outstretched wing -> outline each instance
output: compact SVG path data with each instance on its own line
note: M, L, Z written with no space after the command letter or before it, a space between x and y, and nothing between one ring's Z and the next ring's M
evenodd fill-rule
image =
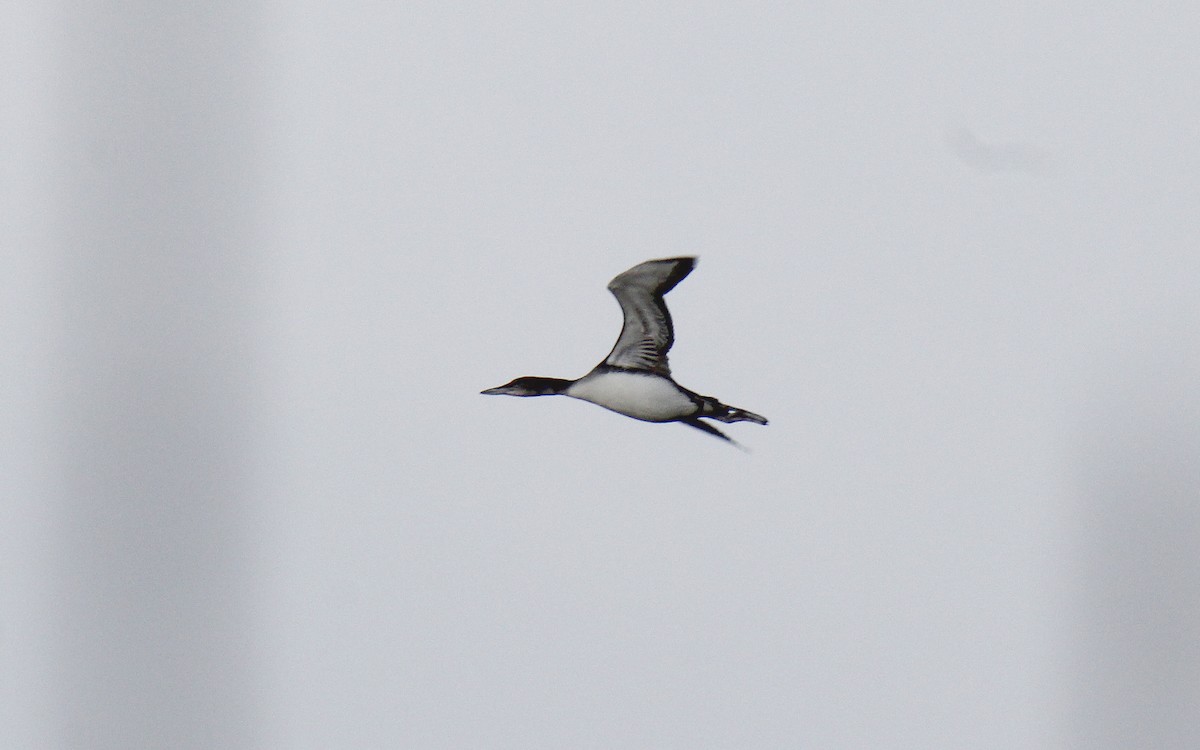
M617 276L609 283L608 288L618 300L624 314L624 324L618 340L603 363L615 367L644 370L666 376L670 374L667 354L674 341L672 321L663 297L692 271L696 260L693 256L647 261L632 268Z

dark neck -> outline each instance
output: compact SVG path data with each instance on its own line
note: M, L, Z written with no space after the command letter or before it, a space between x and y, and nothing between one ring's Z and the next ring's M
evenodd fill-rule
M564 393L566 390L574 381L560 378L540 377L530 377L525 379L524 385L536 392L536 395L558 395Z

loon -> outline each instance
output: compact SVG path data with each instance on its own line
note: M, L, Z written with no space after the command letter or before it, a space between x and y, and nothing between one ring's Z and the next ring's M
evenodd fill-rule
M717 428L700 420L706 418L726 423L747 421L766 426L767 419L757 414L724 404L715 398L701 395L682 387L671 376L667 354L675 340L672 321L663 297L692 271L697 260L693 256L645 261L616 276L607 287L621 306L624 318L622 330L613 348L606 358L587 374L576 380L545 377L519 377L507 384L481 391L486 395L533 396L562 395L586 401L632 418L649 422L680 422L734 444L739 445Z

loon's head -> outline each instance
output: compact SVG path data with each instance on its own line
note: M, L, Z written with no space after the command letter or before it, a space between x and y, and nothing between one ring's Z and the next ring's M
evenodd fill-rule
M526 397L562 394L572 381L556 378L528 376L517 378L507 384L481 391L485 395L505 395Z

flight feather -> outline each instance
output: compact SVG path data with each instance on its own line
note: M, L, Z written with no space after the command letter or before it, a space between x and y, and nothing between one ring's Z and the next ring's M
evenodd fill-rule
M690 273L696 262L692 256L644 262L620 274L609 283L608 288L616 298L623 311L624 323L616 344L604 361L605 365L627 369L644 370L666 376L671 375L667 355L674 341L672 320L663 297Z

